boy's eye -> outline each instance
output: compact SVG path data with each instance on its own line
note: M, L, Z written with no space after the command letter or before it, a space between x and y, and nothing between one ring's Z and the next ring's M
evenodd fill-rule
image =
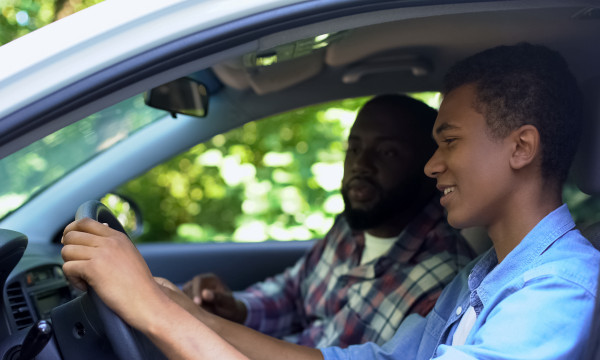
M442 141L445 143L449 145L450 144L456 140L456 138L446 138Z

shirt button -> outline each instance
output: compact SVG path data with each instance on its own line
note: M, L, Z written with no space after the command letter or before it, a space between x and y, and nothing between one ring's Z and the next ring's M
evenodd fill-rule
M460 315L462 312L462 308L460 305L456 310L456 315Z

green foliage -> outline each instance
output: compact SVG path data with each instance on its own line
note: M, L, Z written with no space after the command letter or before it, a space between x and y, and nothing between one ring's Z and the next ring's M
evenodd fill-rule
M260 241L267 239L292 240L316 238L323 235L330 227L336 214L344 208L338 190L343 172L344 144L356 111L368 98L357 98L316 105L282 114L248 124L224 134L219 135L164 163L121 187L117 192L134 199L143 212L145 231L137 242L172 241Z
M75 12L98 3L103 0L0 0L0 46L28 33Z

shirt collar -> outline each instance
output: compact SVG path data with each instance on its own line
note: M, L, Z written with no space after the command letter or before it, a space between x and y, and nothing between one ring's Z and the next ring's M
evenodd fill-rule
M471 293L471 304L479 315L478 307L485 306L491 295L534 265L534 260L553 244L556 240L576 226L565 203L541 220L504 259L499 265L496 254L493 247L484 254L473 268L469 277L468 282Z
M444 220L445 213L443 208L440 204L440 195L435 195L425 206L407 225L400 234L398 239L385 258L398 262L407 263L411 260L421 247L426 240L428 234L440 221Z
M439 202L439 195L435 195L425 206L407 225L398 236L398 238L388 253L375 262L372 262L359 266L360 260L364 246L364 231L352 231L353 250L351 255L355 266L349 270L349 275L367 278L373 278L384 272L396 263L408 263L415 255L426 240L428 232L440 222L444 220L444 211Z

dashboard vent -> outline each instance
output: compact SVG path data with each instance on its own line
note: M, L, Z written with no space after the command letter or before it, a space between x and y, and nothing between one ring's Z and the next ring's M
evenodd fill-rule
M7 286L7 296L12 316L15 324L18 330L26 328L30 326L34 323L31 313L26 301L23 291L19 282L15 282Z

